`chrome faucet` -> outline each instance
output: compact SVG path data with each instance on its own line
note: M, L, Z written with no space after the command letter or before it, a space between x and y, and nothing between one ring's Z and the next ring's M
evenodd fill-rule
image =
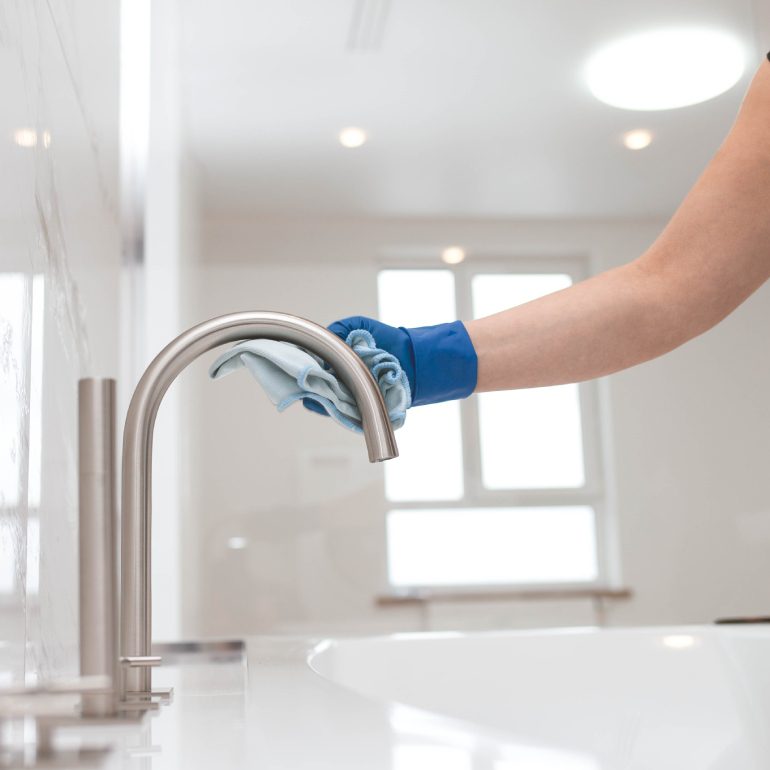
M184 332L165 347L149 365L136 387L128 409L123 437L122 482L120 607L120 665L110 667L109 671L100 671L93 658L85 660L81 651L81 671L92 674L121 672L116 709L130 699L134 703L152 700L151 669L160 659L151 655L151 542L152 448L155 417L164 395L179 373L201 355L219 345L247 339L267 338L294 343L314 353L330 364L352 393L360 410L370 463L395 458L398 453L393 431L381 393L373 377L359 356L339 338L321 326L300 317L270 311L252 311L226 315L208 320ZM108 649L115 630L109 627L113 613L104 609L109 591L101 590L101 610L85 621L81 617L81 632L92 636L87 649ZM92 567L84 568L84 556L81 552L81 582L86 593L91 589ZM100 553L107 556L114 550L104 546L102 539ZM100 575L111 573L103 564L98 570ZM85 411L81 405L81 430ZM98 557L85 563L100 562Z

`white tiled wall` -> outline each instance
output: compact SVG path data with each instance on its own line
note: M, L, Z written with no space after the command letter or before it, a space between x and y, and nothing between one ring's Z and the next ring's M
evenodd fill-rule
M5 576L0 601L0 640L12 663L4 678L18 680L26 676L74 673L76 665L77 596L76 569L77 468L76 397L79 376L116 376L120 247L118 211L118 78L119 0L80 0L76 3L20 0L2 3L0 15L0 281L12 287L17 303L0 304L0 465L3 469L0 508L4 535L0 542L0 572Z

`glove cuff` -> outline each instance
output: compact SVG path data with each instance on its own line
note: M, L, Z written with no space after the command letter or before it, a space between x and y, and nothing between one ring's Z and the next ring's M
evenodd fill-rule
M408 329L400 327L410 338L414 353L415 372L412 399L412 406L416 406L465 398L473 393L476 387L478 362L475 350L465 327L461 320L449 323Z

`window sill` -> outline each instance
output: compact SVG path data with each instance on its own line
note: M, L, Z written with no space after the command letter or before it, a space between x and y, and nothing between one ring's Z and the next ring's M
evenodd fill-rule
M401 607L411 605L423 606L432 603L478 602L501 601L538 601L580 599L600 600L630 600L633 596L633 591L629 588L610 588L594 586L582 587L575 586L555 588L507 588L469 589L455 588L447 589L439 588L409 589L381 595L375 597L375 605L379 607Z

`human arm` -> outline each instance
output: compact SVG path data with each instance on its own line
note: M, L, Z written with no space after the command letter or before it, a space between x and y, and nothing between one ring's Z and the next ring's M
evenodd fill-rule
M420 392L420 377L428 372L431 386L420 403L432 403L478 392L545 386L588 380L622 370L664 354L713 327L770 278L770 60L761 64L753 79L734 124L725 141L653 245L637 259L555 293L484 318L429 327L430 335L416 349L412 342L412 330L387 326L378 321L357 316L334 323L330 328L341 336L365 322L377 342L404 362L414 391ZM431 356L435 346L430 340L441 342L442 358ZM467 334L458 333L458 323Z
M717 324L770 277L770 63L764 61L753 79L738 116L725 141L654 244L636 260L539 299L465 324L478 358L478 376L475 392L523 388L583 381L621 370L664 354Z

